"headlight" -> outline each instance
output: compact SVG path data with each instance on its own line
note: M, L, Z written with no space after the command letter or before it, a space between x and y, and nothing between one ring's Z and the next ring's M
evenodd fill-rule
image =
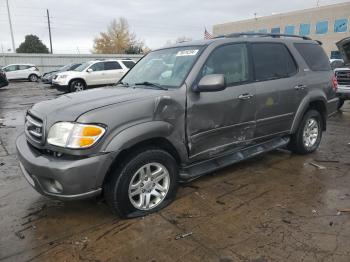
M105 132L105 128L97 125L81 124L77 123L65 122L60 122L53 125L50 129L47 140L49 144L61 147L71 148L73 149L86 148L90 147L96 143L102 136Z
M63 79L67 78L67 75L61 75L57 78Z

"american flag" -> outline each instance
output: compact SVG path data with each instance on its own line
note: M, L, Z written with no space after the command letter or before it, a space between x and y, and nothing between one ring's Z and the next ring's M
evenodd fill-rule
M208 32L206 28L205 27L204 35L204 39L210 39L214 37Z

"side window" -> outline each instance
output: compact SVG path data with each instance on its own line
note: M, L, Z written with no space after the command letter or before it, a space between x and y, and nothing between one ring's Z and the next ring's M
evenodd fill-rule
M105 70L113 70L122 69L122 68L118 62L114 61L109 61L111 62L105 62Z
M293 58L285 45L277 43L252 43L252 53L254 62L255 78L258 81L263 81L268 80L288 77L295 74L297 71L297 67Z
M7 67L3 70L6 72L10 72L18 70L19 66L17 65L12 65Z
M248 59L247 48L246 44L234 44L220 47L214 50L206 62L202 70L201 75L202 77L206 75L213 74L224 74L226 80L227 86L232 85L249 80L249 72Z
M131 61L123 61L123 64L129 69L131 69L135 64L135 62Z
M329 61L328 57L321 46L319 44L315 43L295 43L294 45L298 51L304 59L309 68L313 71L327 71L331 70L330 62Z
M17 70L25 70L30 68L30 66L26 65L19 65L19 69Z
M104 64L103 62L99 62L94 64L90 67L93 71L103 71L104 69Z

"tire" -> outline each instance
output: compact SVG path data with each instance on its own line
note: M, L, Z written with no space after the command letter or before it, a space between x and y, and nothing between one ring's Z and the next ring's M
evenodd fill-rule
M308 110L305 114L297 129L296 133L292 135L291 140L288 147L292 152L303 155L312 153L317 150L321 141L322 135L322 126L323 126L321 114L315 110ZM311 128L311 124L314 128L308 130L307 125ZM308 136L310 140L307 139Z
M30 76L29 74L28 80L31 82L37 82L39 78L36 74L31 74Z
M339 98L339 101L337 109L339 110L344 104L345 100L341 98Z
M70 83L69 88L70 92L77 92L84 91L86 88L86 84L81 80L74 80Z
M150 214L159 210L170 204L175 198L178 186L177 179L178 170L176 161L170 154L163 150L159 149L147 149L141 151L133 152L126 157L119 166L112 170L104 184L104 196L112 211L121 217L125 217L129 218L143 216ZM155 175L149 175L147 180L147 172L143 173L142 170L146 171L148 166L150 166L149 170ZM160 191L160 188L168 190ZM148 208L145 203L149 203ZM142 174L145 174L142 180ZM164 175L163 179L159 178ZM155 173L159 171L158 175Z

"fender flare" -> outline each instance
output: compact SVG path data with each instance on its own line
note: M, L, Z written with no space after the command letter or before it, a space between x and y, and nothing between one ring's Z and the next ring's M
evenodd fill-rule
M172 139L174 127L169 123L162 121L149 121L151 122L146 122L129 127L116 134L108 141L104 151L109 152L121 151L125 149L129 148L141 142L155 138L164 138L168 140L174 147L178 152L180 156L184 150L180 144L175 142L176 139Z
M296 113L292 124L291 132L292 134L295 133L304 115L309 108L310 107L310 103L319 101L323 103L323 104L327 111L327 108L327 100L325 96L321 94L317 94L317 95L311 97L309 96L306 97L302 100ZM325 121L327 117L327 112L325 116L322 116L324 121L324 129L326 124L326 122Z

